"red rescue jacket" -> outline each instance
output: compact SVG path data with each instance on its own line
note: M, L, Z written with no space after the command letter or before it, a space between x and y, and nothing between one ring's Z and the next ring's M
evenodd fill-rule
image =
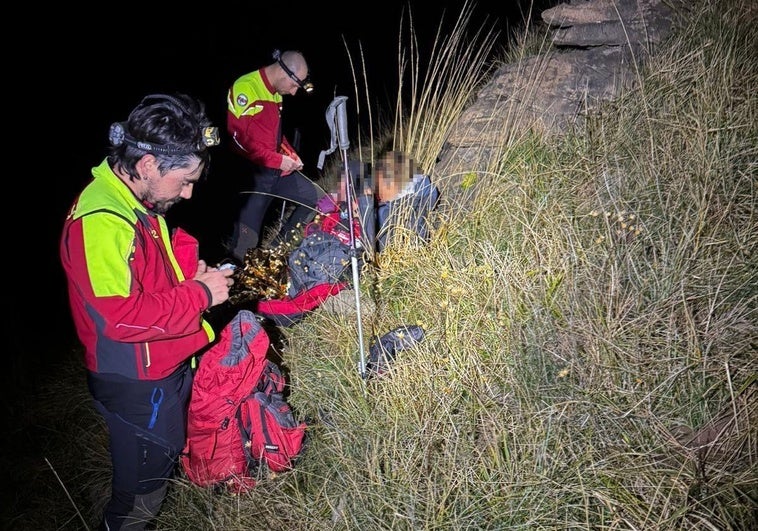
M65 221L60 243L60 256L67 278L69 301L77 334L85 349L84 360L86 367L92 372L115 374L138 380L156 380L168 376L200 349L215 339L214 331L202 315L211 302L206 286L192 279L197 269L198 241L178 228L171 237L164 217L149 211L114 173L106 160L92 170L93 179L77 198Z
M258 166L276 169L280 169L283 153L295 153L294 149L282 133L281 126L282 96L274 91L262 68L237 79L229 90L227 98L227 131L232 138L235 151Z

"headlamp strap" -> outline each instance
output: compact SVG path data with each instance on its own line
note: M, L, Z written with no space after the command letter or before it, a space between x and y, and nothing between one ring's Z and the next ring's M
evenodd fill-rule
M184 148L176 146L143 141L135 139L134 137L127 133L127 122L116 122L111 125L109 131L109 140L112 146L118 146L125 144L147 152L168 155L182 155L195 153L202 150L206 147L216 146L220 144L220 137L218 127L204 127L201 132L201 143L194 148Z

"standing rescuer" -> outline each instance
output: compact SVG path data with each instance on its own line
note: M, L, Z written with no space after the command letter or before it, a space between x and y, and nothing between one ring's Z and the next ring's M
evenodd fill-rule
M64 223L60 244L60 256L67 279L70 307L78 336L84 347L84 362L95 407L104 418L109 431L113 477L111 497L105 508L101 529L143 529L158 514L186 438L185 430L188 400L192 381L191 356L214 340L214 331L202 315L208 308L227 301L233 270L212 268L198 258L198 241L179 228L170 233L164 215L173 204L192 196L194 186L208 170L210 158L208 148L218 143L218 130L210 124L202 103L184 94L146 96L125 121L110 126L110 154L92 170L93 178L76 199Z
M279 234L280 239L286 239L290 232L311 215L318 200L322 194L317 186L300 172L303 168L303 163L292 144L283 133L281 116L284 95L295 95L300 88L308 94L313 90L306 61L302 54L296 51L286 51L281 53L277 50L273 53L274 62L266 66L237 78L229 89L227 101L227 131L232 139L232 150L243 159L245 166L245 191L239 215L233 231L231 246L234 257L242 262L248 249L256 247L260 244L265 216L273 198L281 198L296 205L295 210L281 228Z

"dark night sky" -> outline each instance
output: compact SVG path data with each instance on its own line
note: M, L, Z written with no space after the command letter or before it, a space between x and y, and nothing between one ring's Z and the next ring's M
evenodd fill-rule
M355 96L346 46L356 58L362 44L369 77L369 91L377 101L393 99L397 84L397 57L401 10L407 12L407 2L388 0L372 15L365 13L370 7L359 3L336 0L329 3L313 2L299 6L289 2L275 3L276 9L255 2L231 4L223 1L190 9L188 2L173 10L154 2L111 4L106 13L85 12L64 2L35 15L7 15L6 27L14 26L28 45L24 56L15 60L24 63L13 84L21 94L5 104L25 109L19 142L30 156L17 161L16 167L31 163L30 169L18 169L17 185L32 187L28 192L21 191L24 228L10 231L16 262L30 268L31 282L10 281L13 310L8 331L13 349L27 352L51 350L43 341L30 346L29 337L59 337L59 343L73 339L57 245L63 218L74 196L90 179L90 169L104 158L110 123L123 120L144 95L157 92L186 92L204 100L216 125L224 127L226 91L235 78L270 62L273 49L300 49L308 60L316 93L285 98L285 122L301 130L306 173L314 167L319 152L330 144L324 113L335 95ZM436 0L431 8L412 7L413 24L422 50L432 42L445 9L444 21L452 23L460 12L465 0ZM491 24L500 32L503 44L509 26L520 25L521 17L516 0L474 2L474 27ZM195 213L195 219L214 215L213 211ZM224 177L212 172L211 179Z

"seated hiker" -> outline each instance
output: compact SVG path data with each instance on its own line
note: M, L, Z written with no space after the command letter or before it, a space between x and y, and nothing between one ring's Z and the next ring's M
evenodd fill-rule
M437 204L439 192L427 175L418 172L414 160L407 154L397 151L390 151L381 156L374 165L372 172L366 164L355 161L349 163L353 186L355 190L354 212L360 215L360 223L363 228L363 240L365 248L372 248L379 252L386 247L390 239L398 235L425 241L429 238L428 216ZM345 180L343 177L337 190L321 199L318 205L319 210L325 214L343 208L346 200Z

